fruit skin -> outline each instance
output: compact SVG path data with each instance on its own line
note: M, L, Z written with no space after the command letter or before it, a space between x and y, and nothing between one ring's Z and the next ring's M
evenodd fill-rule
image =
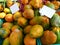
M27 34L24 39L24 44L27 45L36 45L36 39L29 36L31 35Z
M39 24L42 25L45 30L48 29L49 29L50 22L48 17L42 16L40 16L39 19L39 21L40 19Z
M13 16L13 18L16 22L18 19L18 18L22 17L22 16L21 12L16 12Z
M32 9L32 6L28 4L24 6L24 10L28 9Z
M23 35L21 31L20 30L17 30L13 31L10 35L9 40L10 38L10 44L13 45L22 45L23 39Z
M29 34L30 33L30 29L33 27L30 25L29 25L24 28L24 32L25 34Z
M4 5L0 4L0 11L3 11L3 6Z
M25 17L20 17L17 22L18 22L19 25L23 27L27 25L27 19L23 18Z
M13 5L13 1L9 0L7 0L7 7L9 7Z
M43 4L42 0L32 0L30 1L30 5L31 5L35 8L40 8L44 5Z
M58 1L52 1L52 2L55 6L56 11L58 8L59 10L60 4L60 2Z
M34 18L34 11L31 9L26 9L23 13L23 15L25 18L30 19Z
M11 29L13 25L12 23L6 22L4 23L3 23L2 27L4 28Z
M4 8L4 12L6 13L10 13L10 9L8 8Z
M12 26L11 30L14 31L17 29L23 30L22 29L19 25L15 25L13 26Z
M5 16L5 20L8 22L12 22L13 20L13 15L12 14L8 14Z
M34 25L39 24L39 16L35 17L29 21L30 26L31 25Z
M36 25L32 26L32 28L30 30L30 36L34 38L38 38L42 36L43 34L43 27L40 25Z
M0 18L3 18L7 15L3 12L0 13Z
M47 30L45 31L44 32L44 33L42 37L41 38L42 44L46 45L51 44L52 44L56 43L57 39L57 37L55 33L51 31Z
M35 18L31 19L29 23L31 24L29 25L34 25L38 24L42 25L45 30L49 28L49 23L50 25L49 21L50 22L49 20L50 19L44 16L36 16L38 17L33 17Z
M21 0L21 3L25 5L28 3L28 0Z
M6 38L10 33L10 30L9 29L1 28L0 29L0 35L2 38Z
M56 44L59 44L60 42L60 28L58 27L53 27L52 30L57 36L57 39Z
M46 3L47 6L53 9L55 9L55 5L52 3L48 1Z
M53 26L60 27L60 17L56 12L51 19L51 21L50 21L52 26L55 27Z
M1 45L10 45L9 41L9 37L7 37L3 42L3 44Z

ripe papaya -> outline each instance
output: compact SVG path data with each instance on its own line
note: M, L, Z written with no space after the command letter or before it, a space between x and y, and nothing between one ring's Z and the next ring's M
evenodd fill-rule
M22 45L23 39L23 35L21 31L20 30L16 30L12 32L9 38L10 40L10 44L13 45Z

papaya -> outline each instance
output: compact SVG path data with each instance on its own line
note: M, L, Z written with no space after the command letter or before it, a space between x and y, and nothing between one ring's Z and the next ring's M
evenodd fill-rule
M18 18L18 19L17 23L21 26L23 27L27 25L27 19L23 17L22 17Z
M21 0L22 5L23 4L27 4L28 2L28 0Z
M57 39L56 44L60 44L60 35L59 37L60 33L60 28L58 27L53 27L52 30L57 36Z
M51 19L50 21L52 26L55 27L60 27L60 18L59 14L55 13Z
M22 29L19 25L16 25L12 26L11 30L13 31L17 29L22 30Z
M60 5L60 1L52 1L53 5L54 3L55 9L59 9Z
M56 43L57 39L57 36L54 32L47 30L45 31L44 32L44 33L42 37L41 36L41 40L42 44L47 45Z
M30 25L29 25L24 28L24 32L25 34L29 34L30 33L30 29L33 27Z
M33 38L38 38L42 36L43 34L43 27L40 25L36 25L32 26L32 28L30 30L30 36Z
M4 22L6 23L3 23L2 27L4 28L11 29L13 25L13 24L9 22Z
M23 16L28 19L30 19L34 18L34 10L30 9L26 9L23 13Z
M13 1L11 0L7 0L7 7L9 7L13 5Z
M27 45L36 45L36 39L29 36L31 35L27 34L24 39L24 44Z
M43 4L42 0L32 0L30 1L30 5L31 5L35 8L40 8L44 5Z
M5 18L6 14L7 13L2 12L0 13L0 17L1 19Z
M50 28L49 27L50 22L48 17L44 16L40 16L39 19L39 24L42 25L45 30Z
M31 19L29 23L31 24L29 25L34 25L38 24L42 25L45 30L49 28L49 23L50 25L49 20L50 19L46 17L46 16L36 16L38 17L33 17L35 18Z
M4 11L2 10L4 9L2 4L0 4L0 11Z
M39 20L38 22L39 18L38 16L36 17L35 17L29 21L30 26L31 25L34 25L39 24Z
M49 1L47 1L46 4L46 6L51 7L49 8L55 9L55 5Z
M3 42L3 44L1 45L10 45L9 38L7 37Z
M10 30L9 29L1 28L0 29L0 37L5 38L9 36L10 32Z
M10 13L10 9L8 8L4 8L4 12L6 13Z
M23 35L21 31L22 30L18 30L18 29L14 31L10 34L9 40L10 38L10 44L13 45L22 45L23 43Z
M17 11L19 12L14 13L13 18L16 22L18 19L18 18L22 17L22 16L21 12Z
M24 10L28 9L32 9L32 6L28 4L24 6Z
M5 20L8 22L12 22L13 20L13 15L12 14L8 14L5 16Z

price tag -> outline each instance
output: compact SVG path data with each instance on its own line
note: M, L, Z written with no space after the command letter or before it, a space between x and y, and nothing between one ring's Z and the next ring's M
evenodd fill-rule
M39 14L40 12L41 16L45 16L44 15L50 18L53 18L51 17L55 14L56 10L50 8L44 5L39 11Z
M10 7L10 9L12 13L13 14L17 12L18 10L19 12L19 8L16 2L15 4Z

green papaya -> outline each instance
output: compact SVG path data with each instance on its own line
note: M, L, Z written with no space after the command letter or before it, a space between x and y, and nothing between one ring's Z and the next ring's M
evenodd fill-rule
M56 43L59 44L60 44L60 28L59 27L55 27L51 30L57 35L57 39Z
M55 9L55 5L53 3L49 2L47 2L46 5L47 6L53 9Z
M30 19L30 23L29 21L30 25L34 25L38 24L42 25L45 30L49 28L49 23L50 25L49 20L50 19L44 16L36 16L38 17L34 17L31 21Z
M56 12L51 19L51 21L50 21L52 26L60 27L60 17Z
M0 37L5 38L10 34L10 30L9 29L1 28L0 29Z
M3 44L1 45L10 45L9 40L9 38L6 38L3 42Z

